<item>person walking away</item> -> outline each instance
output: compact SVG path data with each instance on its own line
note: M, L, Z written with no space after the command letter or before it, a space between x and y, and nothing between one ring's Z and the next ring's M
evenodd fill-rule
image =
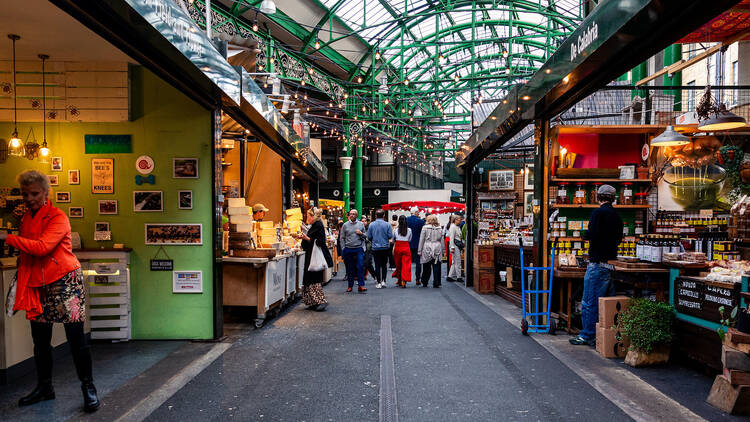
M395 242L394 238L391 238L390 249L389 260L390 268L395 270L396 266L395 261L393 257L393 251ZM390 224L391 228L391 234L395 231L398 226L398 216L394 214L392 216ZM394 274L395 277L395 271Z
M450 228L452 225L454 215L453 217L452 213L449 217L449 221L446 226L444 232L444 237L445 251L447 258L447 269L450 270L451 266L451 252L449 235L450 231Z
M406 288L406 283L411 281L411 253L410 242L412 238L412 232L407 223L407 218L403 215L398 218L398 226L394 233L395 244L394 247L394 259L396 263L396 269L397 285L403 288Z
M463 241L461 233L460 223L462 219L461 216L456 215L453 220L453 223L450 228L449 233L449 241L450 249L452 252L452 264L448 276L445 280L452 282L456 281L463 282L462 276L461 259L461 248L456 244L456 240Z
M320 248L329 268L333 266L333 261L329 251L326 245L325 227L322 222L321 214L321 210L314 208L309 208L306 214L306 223L310 226L306 233L302 234L302 240L301 245L305 253L303 272L303 288L302 299L308 310L314 310L320 312L325 311L327 305L327 301L322 286L325 270L315 271L309 271L310 261L313 254L313 250L315 246Z
M363 266L367 275L368 272L373 278L377 280L375 273L376 272L373 264L372 243L367 237L365 240ZM364 216L362 220L365 230L365 234L369 233L369 224Z
M614 295L614 287L610 275L611 265L606 262L617 258L617 249L623 237L623 223L621 218L612 206L615 198L615 188L609 185L602 185L597 192L597 200L601 206L591 213L588 229L585 238L590 243L589 260L584 279L584 288L581 313L582 321L582 329L578 335L569 339L570 343L576 345L588 344L595 347L596 325L598 318L598 297Z
M358 292L363 293L367 291L364 280L364 243L366 238L364 225L359 221L357 221L358 213L357 209L353 209L348 214L349 220L342 225L341 234L341 239L343 243L343 249L342 253L346 268L346 273L348 284L347 292L351 292L353 288L355 276L358 281Z
M93 379L90 349L84 330L86 296L80 262L72 252L71 229L70 223L64 212L53 206L48 197L50 187L48 177L35 169L21 173L18 177L24 204L28 209L21 219L19 235L0 233L0 240L19 250L16 291L13 311L24 310L29 321L34 347L34 359L37 377L37 385L31 393L19 400L19 406L28 406L42 401L56 399L52 383L52 350L51 341L54 323L62 323L81 385L85 412L95 412L100 405Z
M441 285L442 270L441 271L444 242L443 232L438 221L437 215L429 215L426 219L426 223L422 230L418 251L422 267L422 274L421 283L423 287L427 287L431 273L433 278L433 287L438 289Z
M422 229L425 223L423 219L419 217L419 207L414 206L410 209L411 215L407 219L407 226L411 229L412 235L410 242L409 241L412 262L416 265L415 272L416 280L418 283L421 278L422 267L417 253L419 246L420 237Z
M375 271L374 276L376 279L376 288L385 288L387 279L388 262L390 254L391 242L393 238L393 230L390 225L384 220L385 212L381 209L376 210L376 219L370 225L367 232L367 237L372 243L372 252L375 262Z

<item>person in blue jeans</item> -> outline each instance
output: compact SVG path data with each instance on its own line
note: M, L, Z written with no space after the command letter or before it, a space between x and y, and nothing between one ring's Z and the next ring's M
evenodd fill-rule
M390 255L390 242L393 237L393 231L390 224L384 220L385 214L384 210L378 209L376 212L376 220L370 223L367 233L367 237L372 243L372 253L375 259L375 272L374 276L376 280L376 288L385 288L386 286L388 260Z
M584 279L584 289L582 301L582 329L578 335L569 339L570 343L576 345L587 345L594 346L596 337L596 325L598 318L598 297L614 296L614 287L610 273L611 265L606 263L617 258L617 249L622 240L623 234L623 223L621 218L612 206L615 198L615 188L609 185L602 185L597 192L597 197L600 207L592 212L586 237L590 244L589 255L589 262Z
M343 245L342 255L346 266L346 275L348 283L347 292L352 292L355 276L358 281L358 293L365 293L366 291L364 279L364 248L366 236L365 233L365 228L362 222L357 220L358 212L355 208L349 212L347 222L342 225L341 232L341 241Z
M415 275L413 279L417 281L421 280L422 267L420 263L420 259L418 253L421 232L425 222L419 215L420 212L418 207L414 206L410 209L411 215L406 220L408 228L411 229L412 235L409 245L411 253L411 259L413 264L416 264Z

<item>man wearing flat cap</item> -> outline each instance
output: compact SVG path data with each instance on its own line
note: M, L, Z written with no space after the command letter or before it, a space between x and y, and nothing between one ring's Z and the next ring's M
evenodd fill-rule
M589 261L584 280L584 289L581 314L582 318L582 329L579 335L569 339L570 344L595 346L596 328L596 323L598 319L598 297L614 295L614 286L610 276L611 265L607 261L617 259L617 250L623 236L623 221L613 207L616 192L614 187L605 184L598 189L597 197L600 207L591 213L587 232L585 237L589 242Z

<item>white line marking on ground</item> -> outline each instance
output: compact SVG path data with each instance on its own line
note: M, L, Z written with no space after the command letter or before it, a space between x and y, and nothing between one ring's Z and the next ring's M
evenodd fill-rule
M398 413L395 372L391 319L391 315L381 315L380 342L380 383L379 406L379 422L398 422Z

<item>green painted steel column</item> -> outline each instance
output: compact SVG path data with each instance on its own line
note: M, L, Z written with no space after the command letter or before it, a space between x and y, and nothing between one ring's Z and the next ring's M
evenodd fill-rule
M666 67L678 62L682 59L682 44L674 44L664 49L664 58L663 65ZM670 78L668 74L663 75L663 85L668 86L682 86L682 77L681 72L675 72ZM681 90L665 90L664 93L670 95L674 95L674 111L681 111Z
M646 77L648 72L647 67L647 62L644 62L632 69L632 84L634 85L640 80ZM642 98L646 98L646 90L640 89L636 89L638 90L633 90L631 94L631 98L633 98L637 95Z
M361 217L362 213L363 181L363 174L363 158L362 156L363 152L363 148L360 142L356 147L356 154L354 160L355 195L355 207Z

